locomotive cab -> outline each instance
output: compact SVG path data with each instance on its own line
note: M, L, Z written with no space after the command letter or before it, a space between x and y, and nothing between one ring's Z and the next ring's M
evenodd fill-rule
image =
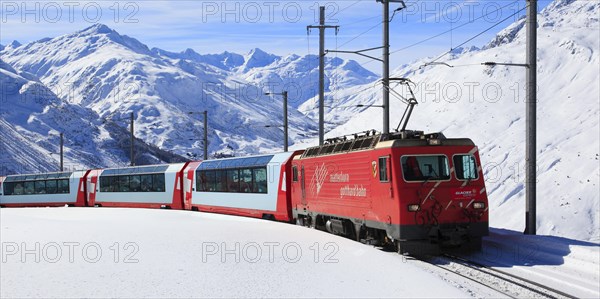
M351 238L362 242L379 246L394 247L401 253L420 254L435 253L448 248L458 248L462 250L478 250L481 245L481 237L488 234L488 219L487 198L477 148L470 139L446 139L441 133L427 134L417 131L404 131L390 134L379 134L372 132L362 135L354 134L353 138L335 138L324 145L307 149L302 155L294 159L292 168L297 170L292 183L292 212L297 223Z
M433 249L460 248L464 250L478 250L481 246L481 237L488 234L488 209L486 191L477 148L470 139L436 139L433 146L431 140L420 146L403 146L399 143L392 147L399 166L398 178L397 182L399 191L400 215L399 233L397 237L398 248L402 253L414 251L414 245L425 247L432 244ZM424 247L415 251L425 251Z

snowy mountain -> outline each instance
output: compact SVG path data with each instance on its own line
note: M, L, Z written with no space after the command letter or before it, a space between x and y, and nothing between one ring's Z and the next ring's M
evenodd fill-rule
M245 84L253 88L261 88L273 92L279 93L285 89L289 91L289 105L296 108L313 97L318 93L318 55L299 56L294 54L283 57L267 53L257 48L253 49L245 55L227 52L219 54L198 54L190 48L180 53L175 53L153 48L152 50L156 55L166 58L213 66L221 70L226 71L228 80ZM342 59L334 57L326 57L325 66L325 92L339 91L354 86L372 82L376 80L377 76L361 66L355 61Z
M103 120L92 110L64 102L60 99L34 76L30 74L19 72L0 59L0 84L3 88L2 97L0 101L0 129L2 157L0 173L28 173L42 171L59 171L59 147L60 133L65 132L64 150L65 154L64 165L65 169L77 169L110 165L124 166L129 164L130 137L125 124L120 126L113 121ZM181 157L168 153L136 140L135 146L138 153L135 163L142 164L160 163L183 160Z
M562 1L553 2L539 14L538 41L538 169L538 233L555 235L586 240L600 240L600 202L599 198L600 168L599 120L600 110L600 35L600 3L596 1ZM520 20L501 32L487 45L480 50L474 49L440 59L449 65L423 66L432 59L426 58L395 70L392 77L406 77L413 81L418 103L408 128L429 131L442 131L447 137L470 137L479 145L490 203L491 226L523 231L524 227L525 84L525 72L523 67L485 67L479 65L485 61L525 63L525 35L524 20ZM381 108L342 108L362 104L381 105L381 85L370 84L355 87L340 95L332 104L341 107L327 116L328 122L345 123L328 133L326 138L375 128L381 130ZM395 128L405 108L403 103L391 96L391 127ZM397 86L395 90L406 97L408 89Z
M290 89L290 107L315 95L312 90L306 91L308 82L314 82L317 64L308 64L313 57L288 56L284 58L255 49L244 55L226 52L221 54L201 55L189 49L181 53L174 53L158 49L151 49L133 38L123 35L100 23L78 32L54 38L48 38L25 45L11 44L0 53L3 60L19 71L33 74L63 102L89 109L104 119L126 119L132 111L135 115L136 138L192 159L202 154L202 115L193 112L209 111L209 151L212 155L234 153L238 155L281 150L283 131L278 127L282 122L282 98L277 96L265 96L264 92L279 92L284 88L299 88L296 93ZM339 79L344 84L364 83L375 79L374 75L351 61L329 60L328 71L348 75L348 79ZM317 127L313 120L294 109L289 109L290 142L314 136ZM265 130L266 125L275 126Z

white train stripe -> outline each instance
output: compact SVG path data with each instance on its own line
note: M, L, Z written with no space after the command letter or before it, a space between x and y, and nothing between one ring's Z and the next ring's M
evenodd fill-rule
M421 204L422 206L425 203L434 191L442 182L443 181L438 181L430 191L425 198Z
M467 204L466 208L468 208L474 201L474 199L473 199Z

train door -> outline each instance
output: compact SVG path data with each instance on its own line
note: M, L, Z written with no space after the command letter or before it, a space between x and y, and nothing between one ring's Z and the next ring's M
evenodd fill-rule
M183 181L183 190L184 210L192 210L192 203L193 191L195 191L194 186L194 181L195 183L194 177L196 168L198 167L201 162L190 162L184 170L182 175Z
M187 175L188 171L184 171L182 178L183 182L183 199L184 209L189 210L191 209L191 195L190 197L192 185L190 180Z
M302 165L301 168L300 180L301 182L301 194L302 192L301 201L302 205L306 206L307 204L306 196L305 183L305 172L304 165Z
M98 189L98 178L101 172L101 170L90 170L85 180L86 186L85 190L86 194L87 206L95 206L97 187Z

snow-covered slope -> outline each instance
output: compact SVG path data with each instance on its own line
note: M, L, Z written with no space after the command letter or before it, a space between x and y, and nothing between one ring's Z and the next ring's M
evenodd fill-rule
M600 4L596 1L570 1L560 0L552 3L540 13L538 33L538 177L538 233L556 235L594 241L600 241L599 161L600 71L600 26L599 22ZM408 128L430 131L443 131L447 137L470 137L479 145L490 203L491 226L524 230L525 80L525 68L499 66L490 68L479 65L485 61L525 63L525 29L521 20L499 33L495 39L481 50L476 49L441 59L452 67L441 65L421 67L431 59L424 59L393 71L393 77L406 77L415 82L415 93L418 103ZM381 108L372 107L358 114L337 109L338 116L329 116L329 120L347 123L328 133L330 137L374 128L381 129ZM359 94L350 94L335 104L342 106L351 106L357 103L380 105L381 87L371 88L365 85L355 89L368 88ZM391 127L395 127L405 107L402 103L392 97ZM396 91L405 95L407 90L397 86ZM347 115L342 119L335 119L340 115Z
M2 152L0 174L25 173L59 170L59 134L65 132L65 156L64 167L68 170L95 167L103 167L108 165L123 166L128 164L129 135L124 126L120 126L111 121L101 121L96 113L89 109L65 102L60 99L34 76L30 74L19 72L0 59L0 85L2 89L0 100L0 148ZM180 158L144 144L138 140L136 144L139 151L135 162L146 164L182 160Z
M314 90L307 90L307 82L313 79L317 65L307 63L312 57L291 56L283 58L255 48L245 56L226 52L221 54L201 55L189 49L181 53L174 53L158 49L150 49L135 39L118 33L104 25L98 24L78 32L51 39L45 39L25 45L11 44L1 52L2 58L16 69L34 74L63 101L89 108L103 118L126 118L131 110L135 113L136 136L151 144L193 158L202 152L202 146L199 140L202 133L201 115L187 113L209 110L209 150L212 154L235 151L235 155L281 150L283 133L280 128L265 129L265 125L280 125L282 121L282 97L264 96L264 92L279 92L284 88L300 88L298 92L290 91L290 107L311 97ZM295 109L289 109L290 142L313 135L316 129L315 122ZM330 69L339 69L339 73L347 74L348 79L340 80L346 84L364 83L374 79L374 75L352 62L337 60L330 65ZM294 86L285 86L291 82Z

